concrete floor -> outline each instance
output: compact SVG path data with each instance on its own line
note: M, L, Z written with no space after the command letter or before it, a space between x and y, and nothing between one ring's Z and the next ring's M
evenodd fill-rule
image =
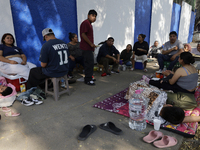
M2 118L0 122L0 149L3 150L66 150L130 150L152 150L157 149L152 144L148 144L142 141L143 137L154 128L148 124L146 129L140 132L131 130L128 125L128 118L117 114L91 107L96 103L119 92L128 87L130 83L140 79L143 74L150 74L158 70L158 66L154 67L155 61L152 62L148 63L148 72L145 73L141 70L130 71L128 70L106 77L101 77L101 72L94 72L94 75L97 80L96 82L96 86L90 86L86 85L82 82L77 82L70 85L71 94L69 97L66 93L60 97L59 101L55 102L51 96L48 96L43 105L26 107L27 106L22 105L17 100L11 109L22 114L18 117L5 117L1 111ZM99 128L92 134L89 137L86 141L78 141L77 137L81 131L83 126L90 124L98 125L109 121L115 123L115 125L123 130L123 134L119 136L113 134L105 131ZM161 130L165 135L173 136L178 139L178 143L176 146L166 149L177 150L180 146L183 140L183 137L172 132Z

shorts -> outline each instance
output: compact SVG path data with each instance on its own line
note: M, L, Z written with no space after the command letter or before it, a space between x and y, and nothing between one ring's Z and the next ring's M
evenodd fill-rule
M138 56L136 54L134 60L137 61L138 60L142 60L142 64L143 63L146 61L147 61L147 55L144 55Z

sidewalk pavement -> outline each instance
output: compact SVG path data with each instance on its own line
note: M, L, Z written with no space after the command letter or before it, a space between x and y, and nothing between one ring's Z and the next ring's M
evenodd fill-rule
M158 70L158 66L154 68L155 60L147 64L148 72L146 73L141 70L130 71L128 70L119 72L121 74L112 74L111 76L101 77L101 72L94 72L94 76L97 80L95 86L89 86L80 81L70 85L71 95L69 96L66 94L62 95L57 102L49 95L42 105L26 107L27 106L22 105L17 100L11 109L22 114L18 117L5 117L1 111L2 118L0 121L0 149L3 150L66 150L139 150L152 150L156 149L152 144L148 144L142 141L142 138L150 132L154 128L148 124L146 129L140 132L139 131L131 130L128 125L128 118L114 113L92 107L96 103L119 92L128 87L131 82L141 79L142 75L153 73ZM81 131L83 126L90 124L98 125L109 121L114 122L116 126L123 130L123 134L118 136L103 130L99 128L84 141L78 141L77 137ZM160 129L166 135L174 136L178 140L178 144L176 146L166 149L169 150L177 150L180 146L184 138L178 134Z

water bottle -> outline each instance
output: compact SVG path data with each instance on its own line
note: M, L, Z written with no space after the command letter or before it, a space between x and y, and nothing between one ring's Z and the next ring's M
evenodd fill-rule
M136 90L134 95L133 97L129 99L129 116L130 114L129 123L129 127L132 129L136 129L134 130L140 131L146 128L146 124L145 113L146 115L145 111L147 106L145 98L142 96L141 95L142 89L138 90Z
M167 69L165 64L163 70L164 71L168 70Z

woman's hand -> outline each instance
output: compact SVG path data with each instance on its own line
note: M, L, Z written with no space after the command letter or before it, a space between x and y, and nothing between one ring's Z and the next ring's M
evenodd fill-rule
M9 63L12 64L17 64L19 63L13 60L10 60Z
M169 70L165 70L167 71L162 71L162 74L165 76L167 76L171 74L171 71Z
M22 65L26 65L26 61L22 61L21 64Z

